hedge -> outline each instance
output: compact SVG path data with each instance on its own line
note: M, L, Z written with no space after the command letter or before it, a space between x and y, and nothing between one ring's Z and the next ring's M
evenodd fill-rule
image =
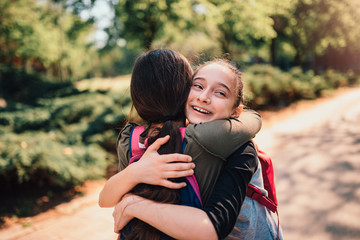
M341 87L358 84L360 83L360 78L351 72L345 73L334 72L333 70L328 70L320 75L316 75L311 71L304 72L299 68L295 67L288 72L284 72L277 68L267 65L259 65L261 64L251 66L245 70L243 75L245 96L249 106L255 109L263 109L275 106L278 107L283 107L293 102L303 99L314 99L323 95L327 91Z
M8 105L0 110L0 185L9 187L22 184L31 183L35 186L41 186L45 183L55 187L70 187L80 184L87 179L99 178L105 175L107 166L113 164L116 160L114 155L115 145L119 127L123 124L130 109L130 98L128 93L118 93L103 91L90 92L86 91L78 91L73 84L52 83L51 92L39 91L40 95L26 94L31 91L24 91L20 94L11 95L10 93L2 94ZM41 86L39 78L30 78L26 81L35 81L35 86ZM8 76L2 73L1 77ZM31 83L28 84L30 90ZM44 85L49 84L44 81Z

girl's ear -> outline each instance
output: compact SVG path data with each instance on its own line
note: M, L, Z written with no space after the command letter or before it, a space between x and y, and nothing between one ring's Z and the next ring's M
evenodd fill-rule
M244 105L243 107L243 105L240 105L234 109L232 115L230 116L235 118L239 117L243 110Z

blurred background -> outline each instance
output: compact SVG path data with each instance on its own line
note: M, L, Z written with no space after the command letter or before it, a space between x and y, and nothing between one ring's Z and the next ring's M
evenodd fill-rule
M179 51L189 59L194 66L215 57L230 57L244 73L245 92L248 105L255 110L279 109L302 99L314 99L328 95L337 88L360 85L360 1L354 0L183 0L1 0L0 5L0 195L0 224L3 228L10 219L33 216L58 204L83 194L80 186L89 179L105 179L116 171L116 161L115 144L118 132L126 120L130 110L129 83L132 67L137 56L147 50L157 48L169 48Z

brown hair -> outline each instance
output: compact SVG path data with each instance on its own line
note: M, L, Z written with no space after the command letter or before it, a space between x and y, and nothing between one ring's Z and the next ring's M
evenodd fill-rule
M148 144L150 145L158 138L170 135L170 140L159 149L159 154L174 153L181 153L182 149L182 139L178 122L185 124L185 105L192 81L193 70L185 57L179 53L175 51L163 49L158 49L143 54L138 57L134 65L130 88L133 105L140 117L149 125L141 135L148 138ZM139 184L131 191L134 193L143 197L160 202L173 203L180 203L180 194L179 190L166 188L161 186L157 186L144 184ZM159 239L162 233L148 224L137 219L134 219L130 234L126 236L126 239ZM159 128L150 133L150 126L155 123L161 123Z
M242 103L244 103L243 87L242 74L240 70L235 66L235 64L230 61L231 60L220 58L216 58L216 59L209 61L206 62L200 65L195 71L193 76L195 76L199 70L208 65L213 64L218 64L223 66L227 68L232 72L234 76L234 80L236 81L237 91L237 98L235 103L234 106L235 107L239 106Z

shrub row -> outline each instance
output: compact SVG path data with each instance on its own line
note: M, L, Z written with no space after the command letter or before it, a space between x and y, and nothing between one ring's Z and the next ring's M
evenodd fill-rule
M7 98L8 106L0 110L0 185L9 186L30 183L39 186L46 184L53 186L70 187L81 183L87 179L98 178L105 175L107 166L115 161L114 155L116 138L118 133L118 128L124 121L129 111L130 103L130 97L123 93L101 92L79 92L72 86L74 94L68 96L49 98L44 93L40 96L26 98L30 102L15 102L13 98ZM64 92L64 88L59 87L58 92ZM61 94L54 90L54 95Z
M255 109L262 109L275 106L282 107L301 99L314 99L321 96L328 91L340 87L357 84L360 82L360 78L355 76L353 73L340 73L329 70L321 75L316 75L311 71L304 72L299 68L293 68L288 72L284 72L277 68L267 65L254 65L246 69L243 77L245 85L245 96L249 106Z
M0 96L8 100L16 102L25 102L29 103L39 98L51 98L68 96L73 95L79 93L79 90L76 89L71 82L61 82L63 83L49 81L39 74L33 73L34 74L28 73L23 69L21 69L14 67L0 64Z
M32 133L28 132L21 134L8 134L2 139L0 147L1 156L0 161L0 173L1 177L12 185L14 181L20 184L30 182L36 184L33 186L41 186L45 185L67 187L80 184L87 179L98 178L103 176L107 163L108 157L107 153L97 144L92 144L84 145L82 144L70 145L59 142L56 135L62 133L48 132L38 132Z

